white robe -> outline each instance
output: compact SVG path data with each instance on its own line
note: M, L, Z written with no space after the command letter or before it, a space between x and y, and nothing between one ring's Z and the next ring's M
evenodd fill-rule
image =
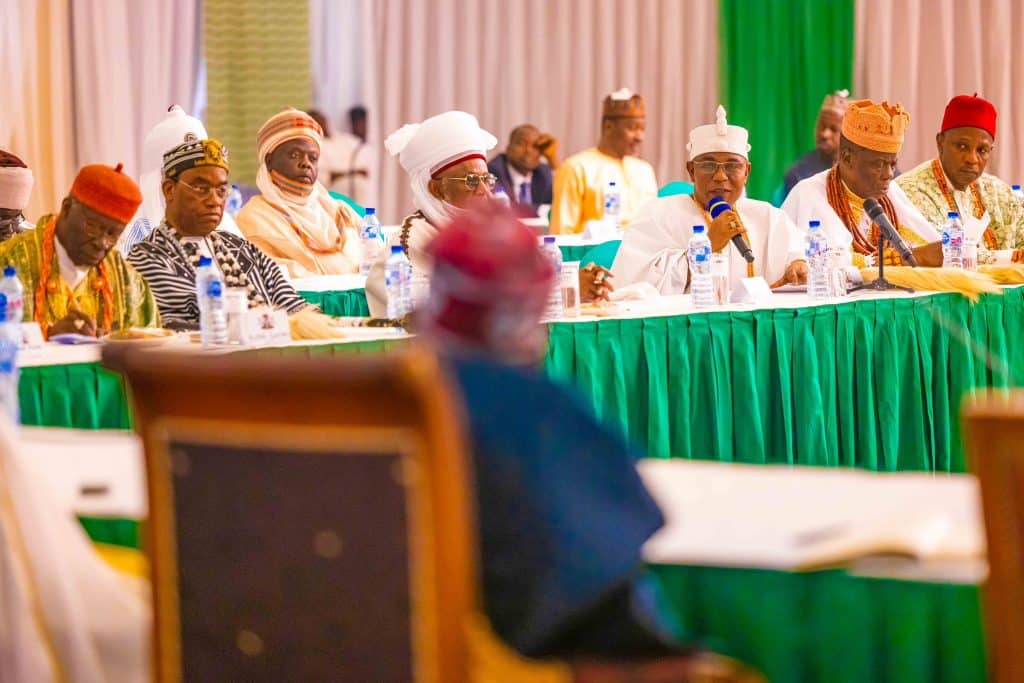
M807 231L811 220L819 220L830 246L843 246L852 251L853 236L828 202L827 189L828 169L798 183L788 195L781 208L803 233ZM893 181L888 188L887 195L893 204L896 211L899 227L917 234L926 243L938 241L941 237L936 230L912 203L904 191ZM870 232L871 221L865 212L856 229L870 241Z
M688 280L687 247L695 225L706 224L705 214L690 195L676 195L651 201L639 211L625 234L613 266L614 284L618 287L639 282L649 282L663 294L680 294L685 291ZM744 225L754 259L755 274L764 277L770 285L783 277L786 268L793 260L803 259L802 237L790 220L779 210L766 202L740 197L735 207ZM729 255L730 281L733 287L747 275L746 261L731 242L722 250Z
M59 680L58 667L62 670L65 680L77 683L141 683L151 680L149 640L152 626L150 608L139 579L120 575L98 556L81 527L50 492L46 475L39 471L31 453L20 449L15 427L6 419L0 421L0 681L43 683Z
M438 229L425 219L416 216L405 219L410 223L407 255L412 265L414 282L418 277L428 281L432 272L432 260L426 252L426 247L438 233ZM400 244L402 229L391 235L386 245L372 266L367 278L365 289L370 315L375 318L387 318L387 296L385 284L385 264L391 253L391 246Z

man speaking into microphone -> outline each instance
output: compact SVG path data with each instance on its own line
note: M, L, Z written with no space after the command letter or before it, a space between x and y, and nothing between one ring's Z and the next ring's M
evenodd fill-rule
M748 134L745 128L727 124L725 109L719 105L715 123L696 127L689 133L687 170L695 188L693 196L681 195L660 198L645 205L635 216L626 232L612 269L617 287L643 281L651 283L663 294L683 294L689 283L687 249L695 225L705 225L714 252L727 254L731 286L749 275L748 258L752 255L752 271L773 286L805 283L808 271L804 258L802 234L784 213L766 202L745 198L743 192L750 172Z

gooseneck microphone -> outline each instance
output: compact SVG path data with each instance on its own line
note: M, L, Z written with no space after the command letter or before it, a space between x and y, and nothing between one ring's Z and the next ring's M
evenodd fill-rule
M915 267L917 263L912 251L899 234L897 229L893 226L880 203L875 198L868 198L863 203L863 209L878 227L884 237L898 252L904 264ZM879 253L878 258L883 258L883 254Z
M745 260L749 264L754 262L754 256L749 246L745 240L743 234L737 234L730 239ZM727 201L720 197L713 197L708 204L707 209L713 220L723 212L733 210ZM739 216L738 212L734 212L740 225L742 225L742 221Z

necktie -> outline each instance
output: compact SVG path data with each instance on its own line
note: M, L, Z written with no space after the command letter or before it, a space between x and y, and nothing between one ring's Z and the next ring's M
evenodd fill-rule
M531 204L530 188L529 183L524 181L519 185L518 203L522 205L527 205Z

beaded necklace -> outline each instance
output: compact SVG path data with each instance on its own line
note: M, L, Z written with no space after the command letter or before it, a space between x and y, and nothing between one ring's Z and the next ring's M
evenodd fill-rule
M48 307L48 295L55 294L61 290L62 281L58 272L53 276L53 264L56 258L55 247L55 235L58 215L43 216L37 229L42 230L42 249L39 280L34 295L34 318L43 330L47 329L45 322L45 312ZM112 330L114 309L113 296L105 259L95 266L98 275L90 280L90 288L99 294L102 319L98 322L100 335ZM65 295L73 299L73 291L65 285Z
M827 196L828 202L853 237L853 246L855 251L864 255L872 255L877 253L878 228L872 221L869 234L866 238L857 228L852 209L838 172L838 166L833 166L827 177ZM877 199L893 226L899 226L895 208L887 195L883 195Z
M947 180L939 158L934 158L931 167L936 182L947 204L949 212L959 212L959 209ZM974 218L980 219L984 214L986 210L977 180L969 185L972 201L972 209ZM983 237L988 248L992 250L998 249L998 243L991 228L986 228Z
M207 236L215 260L224 278L226 286L230 288L246 288L248 304L250 308L260 306L265 303L264 299L251 282L247 274L240 266L233 252L224 242L221 235L214 231ZM201 256L198 246L192 242L185 242L182 237L165 219L160 227L170 235L172 244L178 249L179 255L192 265L193 269L198 269Z

